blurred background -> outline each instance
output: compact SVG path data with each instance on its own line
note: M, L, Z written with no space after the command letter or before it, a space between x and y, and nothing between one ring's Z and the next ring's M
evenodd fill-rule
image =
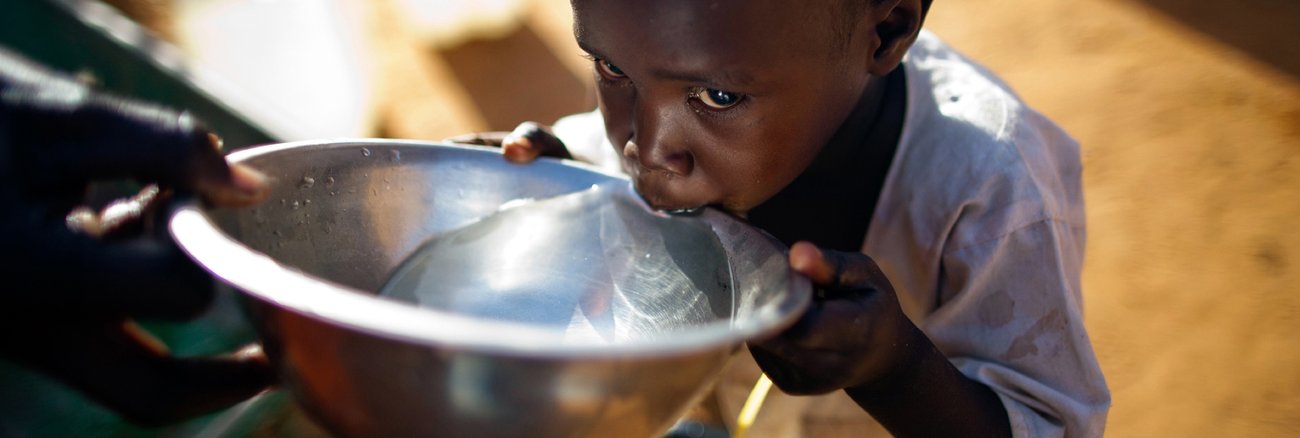
M939 0L931 12L926 27L997 72L1031 104L1070 131L1082 143L1089 235L1084 280L1087 325L1114 397L1107 430L1110 436L1292 436L1300 427L1300 135L1300 2L1287 0ZM0 7L0 42L59 68L92 76L106 88L196 110L235 147L264 142L327 137L382 137L436 139L473 131L509 130L524 119L549 123L561 115L594 109L590 66L574 43L566 0L21 0ZM109 36L103 44L84 39L83 32Z

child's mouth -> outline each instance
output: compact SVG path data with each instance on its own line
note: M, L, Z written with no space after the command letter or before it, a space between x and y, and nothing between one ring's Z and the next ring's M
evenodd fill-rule
M705 207L703 205L698 207L686 208L663 210L662 211L670 215L677 216L694 216L699 214Z
M649 207L657 211L672 215L692 215L697 214L707 206L707 203L696 203L674 202L664 199L664 196L656 193L648 193L639 183L634 185L634 191Z

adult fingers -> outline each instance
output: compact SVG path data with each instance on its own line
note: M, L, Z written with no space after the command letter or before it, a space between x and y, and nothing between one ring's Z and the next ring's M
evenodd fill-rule
M20 98L15 102L7 102L15 160L23 166L19 177L34 187L62 188L81 185L90 180L116 178L131 178L200 192L225 205L241 205L260 201L268 192L265 181L250 169L232 171L220 153L220 141L189 115L142 103L96 95L68 101L62 101L36 93L34 97Z
M196 183L198 193L214 205L220 207L242 207L256 204L265 200L270 195L270 187L267 177L259 171L242 164L230 164L229 169L229 179L218 178L201 180Z
M503 139L501 146L503 153L507 160L518 163L525 163L533 161L540 156L544 156L567 159L572 157L562 141L543 126L534 122L524 122Z
M171 240L160 234L148 234L133 238L105 242L70 230L59 223L32 220L33 215L27 214L5 221L13 232L0 245L0 250L9 260L0 266L0 271L10 282L7 293L0 298L7 307L44 311L54 310L80 314L126 315L145 318L188 319L205 310L213 297L212 278L184 255Z
M264 357L254 354L241 354L218 358L173 358L157 342L130 323L122 320L94 321L75 320L42 323L42 336L22 336L9 326L3 336L6 355L43 371L67 383L130 420L142 425L164 424L233 405L262 391L274 382L274 375Z

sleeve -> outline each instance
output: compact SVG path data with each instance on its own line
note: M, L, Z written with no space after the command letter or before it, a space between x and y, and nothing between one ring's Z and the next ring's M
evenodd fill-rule
M922 328L963 374L989 386L999 395L1007 410L1015 437L1101 436L1111 399L1084 326L1079 280L1082 258L1083 229L1060 220L1044 219L1019 227L990 240L945 250L941 261L940 306L923 321Z

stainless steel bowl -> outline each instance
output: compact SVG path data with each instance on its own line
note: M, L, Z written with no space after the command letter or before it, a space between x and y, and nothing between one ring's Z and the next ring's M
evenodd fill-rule
M545 159L530 165L509 164L493 149L408 141L362 140L294 143L259 147L230 154L231 161L249 164L272 177L271 200L250 209L207 209L196 204L181 207L171 219L170 230L183 249L213 274L245 295L248 313L286 387L313 417L332 431L349 436L650 436L663 431L709 387L737 347L747 340L775 332L793 321L807 304L810 284L789 270L782 246L769 236L721 212L706 209L696 217L715 231L729 262L735 297L706 297L731 305L725 317L680 327L663 336L644 336L621 343L563 343L562 333L523 321L501 320L415 306L374 295L395 268L425 240L491 214L507 201L565 194L600 184L627 184L626 180L578 163ZM662 300L638 310L650 315L672 309L675 302Z

